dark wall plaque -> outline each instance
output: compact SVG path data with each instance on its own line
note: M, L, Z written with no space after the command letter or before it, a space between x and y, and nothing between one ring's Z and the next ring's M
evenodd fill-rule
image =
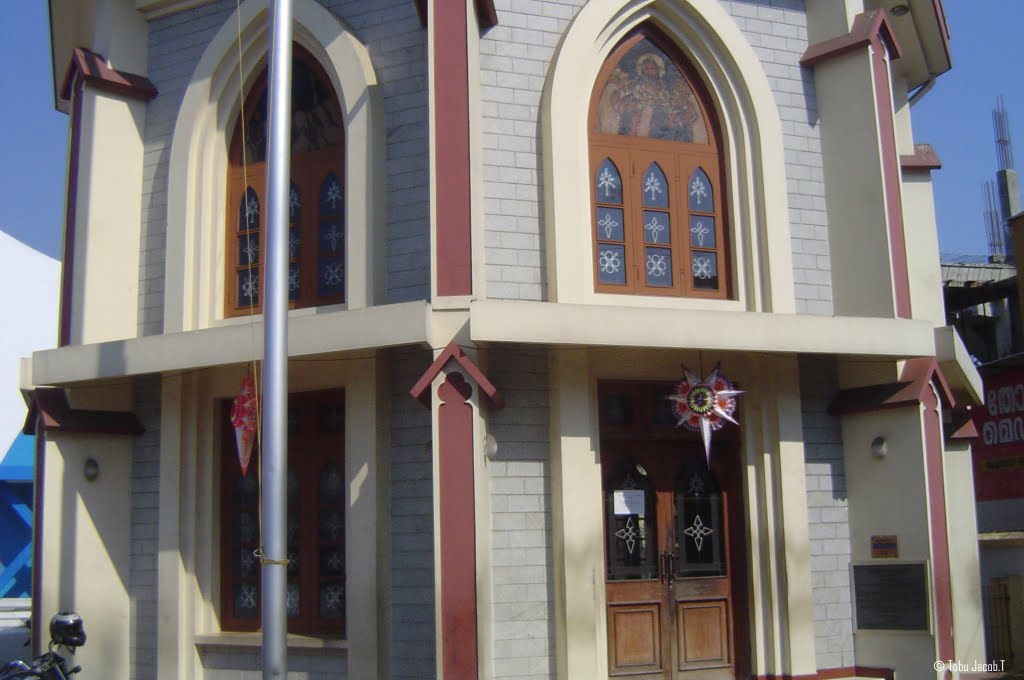
M854 565L854 586L857 628L883 630L928 630L928 600L927 571L924 563L907 563L903 564L876 564Z

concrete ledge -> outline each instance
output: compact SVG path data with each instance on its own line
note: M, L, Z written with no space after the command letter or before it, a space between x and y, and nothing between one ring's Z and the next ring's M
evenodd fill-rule
M195 635L195 643L197 647L218 648L260 648L263 644L262 633L228 632L213 634ZM312 649L344 651L348 648L347 640L336 638L326 638L292 634L288 634L286 644L289 649Z
M69 346L33 353L30 382L35 385L60 385L82 381L242 363L263 357L263 327L262 316L249 322L199 330L91 344ZM428 305L424 300L355 310L340 310L317 314L292 315L289 319L289 356L295 357L334 352L360 350L427 342L428 336Z
M477 300L470 307L471 339L480 342L511 342L568 345L669 348L715 348L719 350L851 355L899 358L935 356L935 342L932 325L928 322L902 319L839 317L723 311L685 311L650 308L509 301Z

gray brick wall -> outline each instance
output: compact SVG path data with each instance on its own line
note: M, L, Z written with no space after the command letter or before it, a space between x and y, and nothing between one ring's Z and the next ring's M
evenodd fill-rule
M150 22L148 47L149 67L148 75L160 94L148 104L144 134L143 206L141 227L138 332L140 336L158 334L163 331L168 174L172 137L182 99L190 78L206 46L236 7L236 0L222 0Z
M488 429L498 443L497 453L488 465L491 484L493 584L494 677L521 680L539 680L555 677L555 659L548 405L548 372L546 351L533 348L501 347L489 355L489 373L507 401L504 409L490 412Z
M783 127L795 293L798 313L829 315L833 313L825 199L820 138L813 72L800 66L798 61L808 46L804 0L720 0L744 34L759 57L775 96Z
M547 299L542 202L539 116L540 96L555 47L569 23L586 0L539 1L535 0L495 0L499 23L482 37L480 42L485 218L485 252L487 296L491 298L537 300Z
M159 468L161 389L160 376L143 376L136 380L134 386L134 412L145 428L145 432L133 441L131 495L132 516L131 521L129 590L131 602L130 640L130 659L131 677L137 680L156 678L157 575L159 504Z
M202 647L200 651L200 661L204 670L205 680L262 680L262 662L259 648L246 649L211 647ZM319 651L293 649L288 651L287 664L287 680L344 680L347 676L347 660L345 654L333 651L326 653Z
M430 265L429 208L429 166L426 55L426 32L419 24L414 3L402 0L319 0L350 26L357 38L367 46L378 78L386 125L387 235L385 302L397 302L428 298ZM149 76L160 93L147 107L144 141L145 146L141 248L140 257L139 336L162 333L169 158L173 131L185 90L205 48L236 7L236 0L222 0L150 22L149 40Z
M487 294L491 298L545 300L544 225L540 212L543 199L538 170L540 164L538 114L541 92L555 45L583 2L571 1L498 0L499 25L486 33L480 44L484 144L485 246ZM760 57L773 90L783 125L797 312L832 315L831 282L820 143L812 73L799 67L799 59L807 47L806 21L803 0L720 0Z
M429 352L404 350L391 353L390 453L391 459L391 513L391 631L390 664L392 678L406 680L432 680L435 676L434 583L431 412L409 395L409 389L433 360Z
M804 356L800 358L799 366L805 452L813 607L818 668L848 667L854 664L854 647L849 567L851 555L846 484L840 421L825 411L839 387L834 359Z

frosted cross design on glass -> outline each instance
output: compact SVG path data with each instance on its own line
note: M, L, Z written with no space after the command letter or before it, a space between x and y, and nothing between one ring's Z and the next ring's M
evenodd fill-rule
M710 229L706 226L702 220L697 220L690 230L696 240L698 247L703 247L705 237L710 234Z
M300 286L300 278L298 269L292 268L289 272L288 285L289 283L289 291L294 292L298 290Z
M295 212L301 205L300 197L296 188L292 187L290 190L290 207L291 213L293 216Z
M255 608L257 605L257 594L254 586L246 584L242 588L239 599L241 607L247 609Z
M652 277L659 278L665 276L667 269L666 256L658 254L648 254L647 259L647 272Z
M258 242L259 241L247 236L244 251L247 258L247 263L251 264L257 261L259 251Z
M342 265L337 263L330 264L324 269L323 278L325 284L331 286L340 284L342 280Z
M604 167L598 177L598 187L604 190L604 194L606 198L611 196L611 191L617 188L618 184L618 180L610 171L607 167Z
M650 199L652 203L655 199L657 194L663 193L663 188L660 179L651 171L644 180L643 191L644 194L651 193Z
M250 194L247 199L245 209L246 219L248 223L258 219L260 211L259 203L255 195Z
M695 277L702 279L708 279L712 277L711 263L710 259L706 257L699 257L694 260L693 272Z
M249 273L245 278L242 284L242 292L244 297L251 298L258 292L258 277L253 273Z
M613 273L618 272L621 267L621 263L619 259L619 254L612 250L607 250L605 251L600 251L599 262L599 266L602 272L607 273Z
M297 615L299 610L299 594L298 587L294 584L290 584L287 591L286 602L287 611L289 615Z
M339 517L336 513L332 513L328 518L326 526L331 539L337 539L339 536L343 525Z
M343 560L340 552L332 552L328 558L328 566L331 570L338 571L343 567Z
M709 527L704 525L699 515L695 515L694 521L692 525L684 530L684 534L690 537L694 540L699 553L702 549L703 542L705 537L711 535L714 531Z
M698 206L702 204L703 199L708 197L707 188L701 177L695 177L691 183L690 188L690 196L694 197Z
M325 603L329 609L339 609L342 602L342 588L338 585L331 585L326 588L324 595Z
M687 491L690 496L700 496L704 494L705 488L704 480L695 473L692 473L688 481L688 487Z
M326 200L330 202L332 210L337 208L337 202L342 199L341 187L335 179L328 188Z
M342 239L342 235L338 230L336 224L331 224L330 230L324 234L325 241L329 241L331 245L331 250L337 250L339 241Z
M659 243L660 234L667 229L667 226L659 221L657 213L652 213L650 220L644 227L651 235L651 242L655 243Z
M633 516L630 516L627 520L624 528L616 532L615 536L625 541L628 553L632 555L636 546L637 540L639 534L636 529Z
M613 219L610 212L604 214L601 220L599 220L598 225L604 229L607 238L611 238L612 232L620 224L615 220Z
M289 258L295 258L299 244L299 238L295 230L291 230L289 234Z

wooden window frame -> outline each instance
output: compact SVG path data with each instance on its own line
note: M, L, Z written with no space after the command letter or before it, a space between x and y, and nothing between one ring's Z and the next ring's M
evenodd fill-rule
M348 227L346 216L347 196L345 170L345 142L344 136L339 144L312 151L293 153L291 159L291 185L297 187L302 203L298 222L289 224L289 229L297 229L300 240L299 264L300 278L300 295L296 300L289 300L289 309L346 303L347 293L346 279L349 268L347 259ZM225 263L224 314L226 318L261 313L265 296L266 182L266 162L247 159L243 170L242 143L242 119L240 115L231 140L227 177L227 215L225 237ZM339 255L344 268L340 294L318 296L319 261L326 256L319 252L318 227L323 220L319 213L319 197L321 184L332 170L343 188L341 209L332 217L341 225L343 237ZM240 304L238 292L238 273L251 267L239 263L239 213L242 198L245 194L246 182L256 193L260 201L258 237L259 259L255 269L258 273L259 295L256 305ZM300 61L310 69L338 105L339 100L323 67L302 47L295 43L293 50L295 61ZM250 90L245 100L253 105L262 98L267 88L267 71L265 68Z
M289 470L296 475L299 487L299 521L300 531L299 552L300 616L288 619L288 633L336 637L344 637L346 629L345 607L339 620L319 616L319 584L333 577L321 571L319 549L321 544L318 519L322 504L319 499L320 474L327 464L334 463L342 477L344 489L345 456L344 445L346 423L342 420L340 431L327 433L317 432L319 408L324 405L338 405L344 418L344 391L339 389L289 394L289 413L295 415L296 428L288 434ZM220 496L221 536L219 556L221 630L235 632L254 632L260 630L262 593L259 588L255 618L236 617L234 610L235 565L237 530L234 519L236 485L241 475L233 429L230 424L230 402L225 401L221 407L223 428L220 471ZM255 447L247 475L258 475L259 457ZM333 543L345 550L344 528L340 540ZM346 518L346 504L343 499L340 507L342 519Z
M610 54L601 69L592 92L588 121L589 147L589 167L588 188L591 206L592 268L595 292L652 296L715 299L732 299L732 267L729 229L725 197L727 191L720 128L706 88L696 72L669 39L652 27L644 26L627 36ZM646 39L655 44L679 70L691 88L703 116L708 136L708 144L661 140L643 137L595 132L599 99L607 81L623 57L638 43ZM668 181L672 263L672 285L668 287L647 285L643 211L641 196L642 178L651 162L658 162ZM625 285L600 283L599 241L606 241L598 234L595 176L606 157L613 161L620 173L622 189L625 255ZM712 184L714 201L713 212L689 211L688 185L697 168L702 168ZM715 253L719 289L713 290L695 287L691 269L692 253ZM690 246L690 215L714 217L715 223L715 249Z

